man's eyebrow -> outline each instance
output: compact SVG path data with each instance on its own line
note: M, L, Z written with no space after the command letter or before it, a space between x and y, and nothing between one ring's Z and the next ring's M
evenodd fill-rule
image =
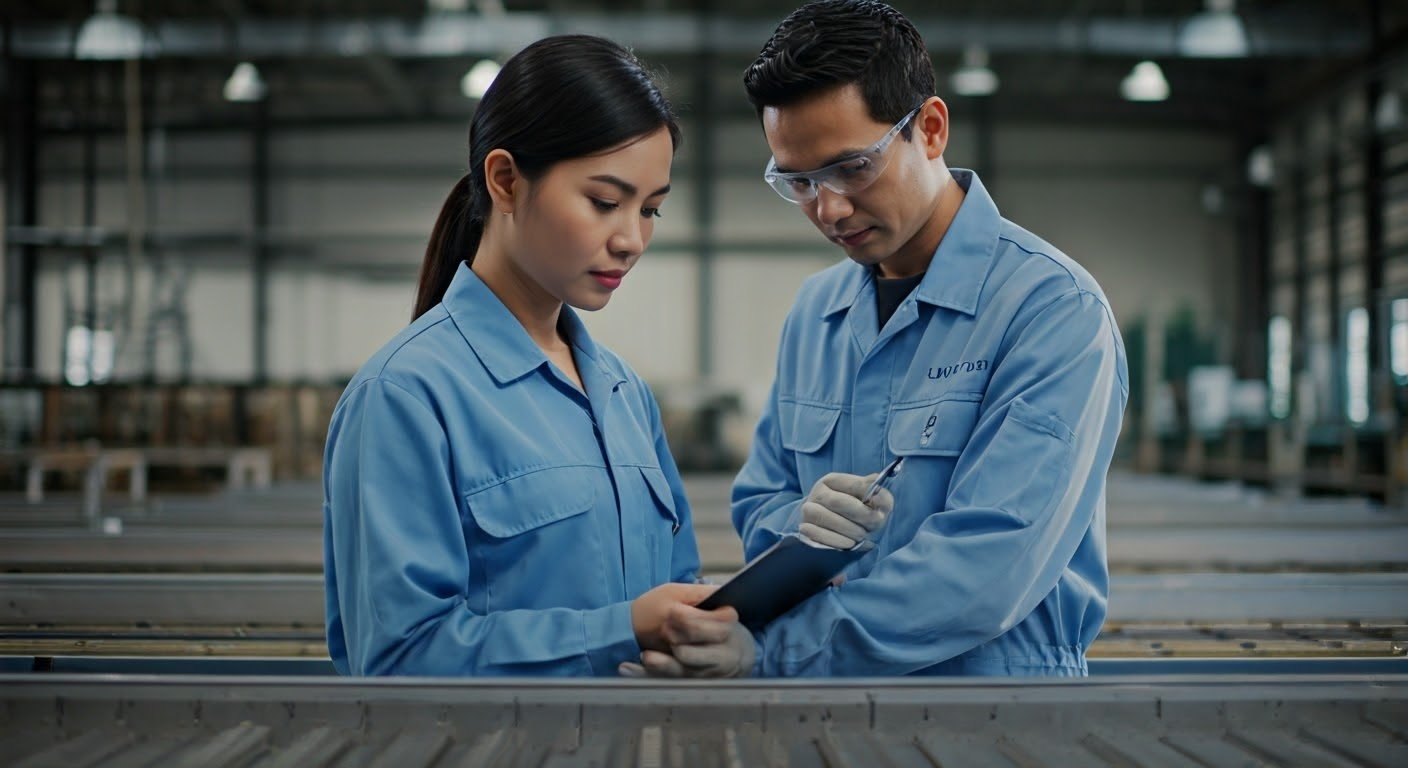
M864 155L870 148L863 148L861 149L847 149L837 153L826 160L818 166L813 171L817 170ZM778 173L789 174L798 172L780 165L776 165L776 169Z
M592 180L607 183L617 187L627 196L633 196L637 194L638 188L634 185L618 177L607 174L589 177ZM669 183L649 194L649 198L665 194L669 192L672 186Z

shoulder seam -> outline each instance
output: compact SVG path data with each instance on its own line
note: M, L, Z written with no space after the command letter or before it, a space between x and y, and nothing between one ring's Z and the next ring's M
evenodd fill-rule
M1081 287L1077 284L1072 291L1061 293L1032 312L1033 317L1041 314L1059 302L1071 298L1075 298L1083 300L1087 297L1099 306L1106 316L1109 332L1118 349L1122 341L1118 334L1118 327L1109 304L1097 294ZM1129 387L1128 382L1117 365L1116 370L1117 377L1126 397L1128 397ZM1007 336L1005 331L999 346L1005 346L1007 342Z
M389 351L382 363L375 373L375 378L380 378L391 361L404 347L416 338L450 319L448 311L442 317L430 323L415 333L403 340L397 345L395 349Z
M434 411L430 406L405 387L391 379L384 377L379 372L376 376L369 376L344 393L344 398L349 395L373 383L377 383L397 389L426 412L431 418L436 418ZM342 403L339 403L337 410L342 410Z
M1101 306L1107 316L1112 336L1117 334L1117 325L1111 309L1107 301L1097 294L1081 286L1074 273L1067 266L1062 264L1045 251L1032 250L1007 235L999 235L998 240L1007 242L1012 246L1029 255L1042 257L1061 270L1071 282L1074 293L1062 293L1036 311L1040 313L1062 299L1073 295L1080 296L1087 296ZM1128 390L1128 382L1121 377L1121 384L1127 396Z
M1004 241L1016 248L1029 255L1042 257L1055 266L1063 271L1078 291L1089 292L1080 286L1075 274L1066 266L1057 261L1053 256L1045 251L1032 250L1013 239L1004 235L999 235L999 241Z

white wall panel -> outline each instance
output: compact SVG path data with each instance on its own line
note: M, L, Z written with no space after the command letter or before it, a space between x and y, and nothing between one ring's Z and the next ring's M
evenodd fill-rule
M445 196L464 168L466 125L447 125L277 132L272 139L272 230L301 247L278 250L270 284L270 372L274 377L315 378L347 376L407 322L423 245ZM1002 213L1073 256L1100 280L1122 322L1141 312L1191 304L1215 327L1230 325L1238 288L1230 185L1227 211L1214 215L1201 209L1200 194L1207 183L1229 183L1240 172L1231 141L1214 136L1173 131L1130 132L1066 126L1000 126L992 138L993 186ZM716 138L717 187L712 341L716 383L755 393L768 385L780 322L802 278L844 256L760 179L769 152L756 120L729 120ZM604 311L586 316L592 332L654 382L688 381L696 376L697 268L692 252L694 179L679 169L655 235L657 243ZM248 134L238 132L167 136L156 220L166 234L243 233L251 230ZM245 252L231 251L218 265L207 252L188 254L195 265L189 300L197 376L239 378L252 374L252 290ZM76 227L82 220L78 143L66 139L45 151L69 171L42 184L40 206L44 224ZM57 278L46 272L40 283L38 352L46 375L57 376L62 322ZM98 191L98 220L119 229L127 213L119 143L104 142L100 164L107 170ZM974 122L958 108L946 158L955 166L971 166L978 151ZM378 281L345 271L316 271L340 260L402 265L399 278ZM679 166L694 163L689 124ZM778 244L775 250L740 252L759 242Z
M41 270L36 279L35 315L36 331L36 346L35 355L36 371L40 377L49 380L58 380L62 379L61 362L61 346L65 329L63 314L63 277L61 273L50 270Z
M364 234L380 235L391 234L428 235L456 177L447 174L444 179L410 180L401 178L365 179L287 180L271 191L271 228L282 233L297 236L321 235L346 238Z
M1217 318L1230 318L1236 281L1234 233L1226 217L1211 217L1201 210L1199 183L1183 180L1068 180L1044 177L1024 180L1016 171L1002 182L1002 196L998 206L1005 216L1037 234L1083 265L1100 282L1119 320L1127 321L1144 312L1167 313L1184 303L1192 305L1209 329L1226 325ZM1072 211L1072 202L1084 210Z
M199 379L236 380L249 377L253 371L254 342L253 337L253 281L251 272L228 269L204 269L193 274L188 288L187 299L188 326L192 342L192 376Z
M714 384L720 388L740 394L741 411L725 424L725 437L731 448L740 456L745 454L774 375L777 347L784 319L804 279L809 275L836 263L840 251L829 254L823 247L816 256L779 256L765 252L733 253L719 259L715 271L714 292L718 307L713 338L715 366Z
M615 293L607 306L600 311L578 313L594 338L618 354L652 385L666 386L692 380L697 371L695 344L697 321L697 269L692 259L675 255L652 255L647 251Z
M342 130L292 130L278 133L271 142L271 162L275 165L288 164L303 167L322 165L333 168L380 166L443 168L452 181L464 173L468 156L467 139L468 121L464 125L442 124L400 127L349 128Z
M784 200L762 181L761 172L757 178L725 178L719 180L716 195L716 226L719 240L725 244L731 241L755 241L789 243L800 243L824 249L832 246L820 234L797 206Z
M717 260L713 290L719 311L715 314L714 355L716 363L715 379L720 383L745 389L770 382L773 375L777 345L784 318L806 276L837 263L839 252L829 258L825 249L818 249L817 257L779 256L763 252L729 254Z

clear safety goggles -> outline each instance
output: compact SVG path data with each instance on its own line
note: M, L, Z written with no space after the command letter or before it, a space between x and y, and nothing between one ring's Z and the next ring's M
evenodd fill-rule
M804 172L779 172L774 158L770 158L764 174L764 180L783 198L795 204L802 204L815 199L819 186L824 186L836 194L847 195L858 193L874 183L887 166L888 162L886 151L895 137L920 109L922 105L910 112L890 129L884 136L867 150L817 170Z

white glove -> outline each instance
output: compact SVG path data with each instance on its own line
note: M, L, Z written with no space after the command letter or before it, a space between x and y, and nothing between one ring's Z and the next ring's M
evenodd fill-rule
M618 674L627 677L691 678L731 678L751 676L756 658L756 645L752 634L738 622L726 625L727 633L720 642L674 645L670 654L653 651L643 651L640 663L626 662L619 665Z
M863 476L841 473L831 473L822 477L814 486L801 507L802 519L800 533L815 543L841 550L851 549L867 539L868 535L883 527L893 507L893 496L883 488L865 505L860 500L879 474Z

